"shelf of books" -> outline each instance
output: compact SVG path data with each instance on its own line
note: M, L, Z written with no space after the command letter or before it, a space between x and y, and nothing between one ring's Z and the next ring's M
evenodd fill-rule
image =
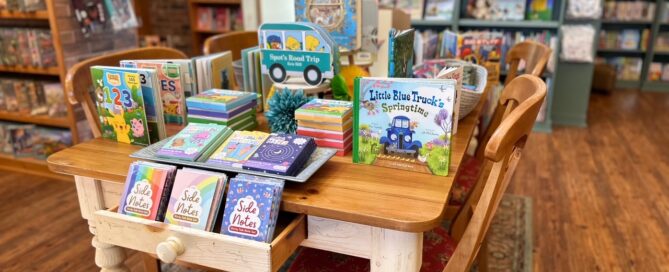
M108 14L106 5L95 6L99 13L90 12L85 1L41 0L0 1L0 42L0 97L0 158L0 169L11 170L55 178L72 180L63 176L54 174L48 170L45 160L51 154L86 139L90 133L82 121L83 113L67 101L62 82L69 67L88 56L100 54L113 50L136 47L136 32L132 29L119 29L112 21L124 23L112 17L101 19L93 14ZM116 8L123 8L122 4L114 3ZM74 14L87 14L82 17ZM103 44L112 46L97 46ZM101 24L107 24L104 28Z
M243 30L242 5L242 0L189 0L189 12L193 42L193 50L194 54L198 55L202 53L202 47L206 39L211 36L224 33Z

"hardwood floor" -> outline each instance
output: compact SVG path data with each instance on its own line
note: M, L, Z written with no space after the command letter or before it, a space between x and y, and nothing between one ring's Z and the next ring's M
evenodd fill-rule
M669 112L669 93L661 94L620 91L611 96L592 96L588 129L556 127L552 134L532 134L508 193L531 196L534 201L534 271L669 271L669 160ZM0 171L0 238L0 271L96 271L87 223L80 217L74 184L37 177ZM142 271L139 254L131 254L127 264L135 271Z
M510 193L532 196L534 203L535 216L534 223L535 238L534 243L535 271L669 271L669 186L669 115L666 111L669 107L669 93L641 93L630 91L618 91L611 96L595 95L591 99L587 129L569 128L555 128L552 134L533 134L530 138L509 190Z

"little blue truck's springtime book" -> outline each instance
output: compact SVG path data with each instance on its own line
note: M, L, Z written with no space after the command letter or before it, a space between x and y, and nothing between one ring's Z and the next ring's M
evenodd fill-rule
M360 78L355 80L353 139L353 162L388 167L443 176L448 175L451 149L451 136L454 106L456 101L456 81L449 79L372 78Z

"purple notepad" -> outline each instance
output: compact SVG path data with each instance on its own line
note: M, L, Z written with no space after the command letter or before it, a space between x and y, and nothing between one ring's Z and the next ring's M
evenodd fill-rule
M310 155L314 148L312 137L289 134L271 134L267 140L258 148L253 156L244 163L243 168L249 170L259 171L282 175L291 175L294 169L302 166L297 164L302 164L306 161L305 156Z

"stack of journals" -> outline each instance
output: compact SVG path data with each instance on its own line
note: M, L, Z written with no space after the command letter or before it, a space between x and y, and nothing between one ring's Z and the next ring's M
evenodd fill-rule
M254 93L230 90L212 89L192 97L188 98L186 102L188 109L188 122L193 123L212 123L227 126L234 130L250 130L257 126L255 105L257 105L257 95Z
M343 156L351 150L352 144L352 103L349 101L343 101L319 99L315 99L300 107L295 113L295 117L298 121L298 125L297 134L306 136L315 137L316 146L334 148L338 149L337 155Z
M229 136L234 132L231 129L225 126L214 124L205 124L191 123L179 132L158 150L157 156L165 158L192 161L201 161L209 157L216 147L217 147Z
M316 150L316 145L314 141L311 137L289 134L270 134L270 136L265 140L251 157L242 165L243 169L257 171L279 175L296 176L304 167L311 155Z
M138 161L131 164L125 185L118 211L119 213L151 220L162 221L164 217L166 208L177 168L173 166L147 162Z
M207 231L212 231L217 218L221 201L222 201L226 186L227 178L226 174L188 168L184 168L177 171L171 194L166 211L164 222L177 225L194 228Z
M253 176L251 175L239 174L235 178L231 179L227 194L224 211L224 215L221 226L221 233L227 235L261 242L270 243L273 238L278 216L284 184L283 180Z

